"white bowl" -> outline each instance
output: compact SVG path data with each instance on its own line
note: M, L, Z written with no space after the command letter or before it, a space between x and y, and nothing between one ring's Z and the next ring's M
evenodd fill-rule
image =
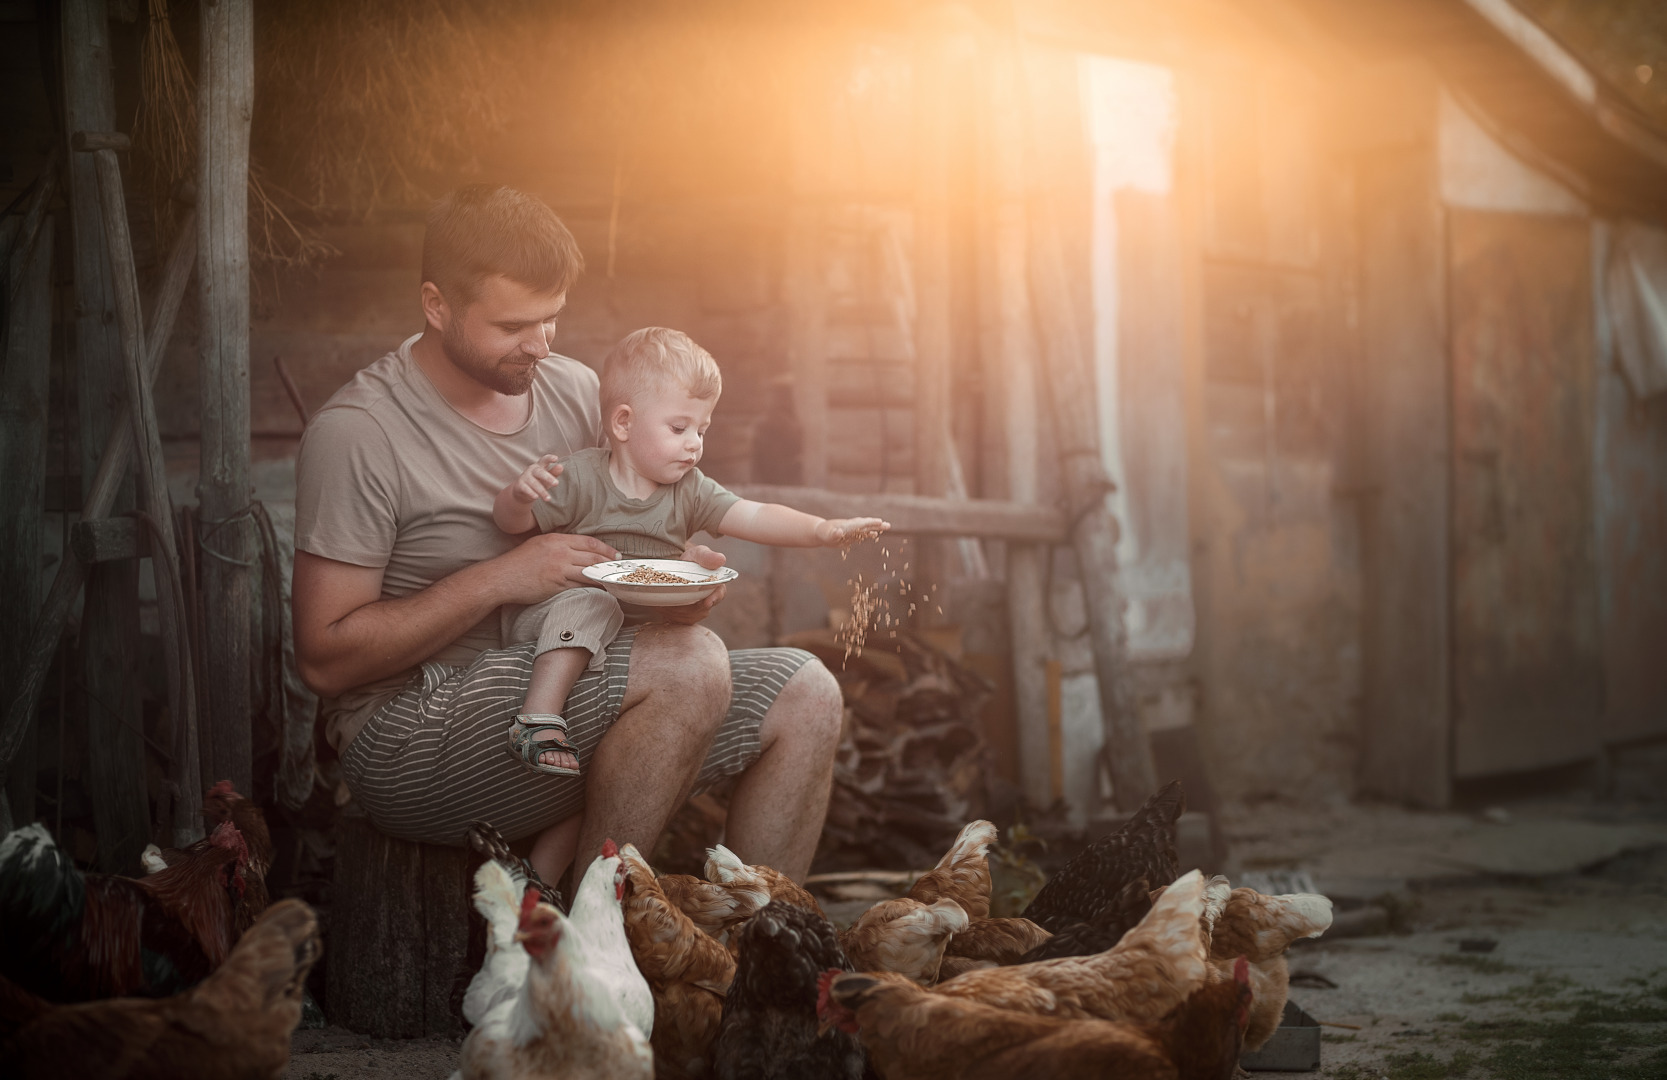
M600 584L620 602L651 607L672 607L689 605L703 600L720 586L736 579L740 575L728 566L712 571L692 561L665 559L630 559L600 563L584 568L583 576ZM688 583L631 583L618 580L640 568L647 568L687 578Z

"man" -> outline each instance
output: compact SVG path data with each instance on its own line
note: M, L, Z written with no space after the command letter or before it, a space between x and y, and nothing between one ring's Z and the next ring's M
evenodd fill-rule
M423 250L423 332L359 373L322 408L306 430L298 461L294 622L298 662L304 679L325 699L326 734L341 755L346 783L373 822L391 836L459 844L470 820L489 821L512 839L536 834L531 862L545 879L555 882L577 853L583 867L607 837L648 850L690 792L735 775L725 841L743 858L801 878L807 873L826 808L842 710L837 683L809 653L784 649L729 652L699 623L722 593L661 623L623 630L574 687L565 714L584 778L541 775L511 756L504 735L525 696L536 642L502 649L497 610L584 585L582 568L617 556L598 539L554 534L507 537L492 524L493 495L528 461L602 443L596 374L548 349L554 324L583 262L571 235L546 205L512 189L474 186L448 194L430 214ZM686 556L716 568L724 557L697 545Z

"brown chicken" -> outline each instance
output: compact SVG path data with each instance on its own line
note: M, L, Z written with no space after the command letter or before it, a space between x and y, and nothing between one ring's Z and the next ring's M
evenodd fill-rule
M237 926L250 907L250 853L238 827L229 819L217 826L211 837L178 853L173 865L140 879L81 872L38 823L12 832L0 846L0 973L28 992L59 1003L131 996L166 997L195 986L226 958L239 936Z
M705 932L721 941L728 942L732 930L770 902L771 894L761 877L754 874L725 847L719 845L709 851L708 874L725 873L733 880L705 880L691 875L671 874L659 876L658 881L667 899Z
M150 873L175 865L209 846L218 827L229 821L235 825L246 846L248 856L243 875L243 891L233 907L232 930L234 939L248 930L266 909L270 901L265 882L273 861L273 846L263 812L256 804L240 795L230 780L222 780L211 787L204 797L202 812L206 835L183 849L157 849L150 845L142 856Z
M70 1005L51 1005L5 982L0 997L0 1059L7 1063L7 1074L23 1078L96 1077L106 1080L180 1078L184 1080L225 1080L281 1076L288 1062L291 1035L301 1017L304 980L320 953L317 919L301 900L285 900L271 907L238 943L224 963L198 986L180 995L162 999L124 998Z
M805 889L786 875L764 865L747 865L722 845L710 850L704 872L710 882L728 885L760 886L768 891L770 900L778 900L825 916L815 898Z
M951 936L969 926L968 915L955 900L945 897L929 905L913 899L903 898L880 902L865 912L852 927L840 934L839 943L857 970L898 973L922 985L930 985L938 980L945 948Z
M820 1014L823 1025L858 1032L877 1070L886 1077L913 1080L991 1080L1022 1076L1042 1076L1072 1080L1226 1080L1235 1072L1250 993L1242 960L1235 979L1216 979L1198 989L1164 1019L1149 1023L1097 1020L1073 1020L1013 1012L974 1001L945 997L891 975L848 974L834 970L824 973Z
M1246 1048L1254 1050L1265 1044L1280 1024L1288 993L1289 971L1285 953L1290 944L1302 938L1318 938L1332 923L1332 904L1328 898L1315 894L1266 895L1247 888L1232 889L1214 925L1210 940L1211 963L1219 970L1228 970L1239 955L1249 959L1250 983L1255 995L1244 1040Z
M1011 1010L1080 1019L1156 1021L1185 1000L1208 979L1207 948L1200 921L1203 905L1204 881L1194 870L1169 887L1142 921L1113 948L1097 955L1057 959L969 972L939 985L936 992L949 996L964 997Z
M946 947L945 960L956 958L985 961L998 965L1016 964L1028 953L1036 949L1052 937L1049 932L1026 918L982 918L954 935Z
M710 1069L712 1048L721 1024L724 1000L737 966L728 948L700 928L666 896L652 870L632 844L619 849L624 879L621 898L626 935L639 970L648 983L654 998L654 1020L651 1041L658 1077L703 1075Z
M989 847L997 838L998 832L994 824L982 819L965 825L949 850L934 868L918 878L906 894L907 898L927 905L944 898L953 900L961 906L971 920L987 919L990 911L991 877L987 856Z

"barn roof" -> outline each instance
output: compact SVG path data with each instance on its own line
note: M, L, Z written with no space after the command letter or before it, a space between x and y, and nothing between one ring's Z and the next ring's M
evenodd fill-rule
M1600 212L1667 221L1667 134L1654 112L1655 96L1623 91L1617 80L1629 51L1610 40L1629 20L1573 16L1554 0L1524 0L1522 7L1507 0L1295 0L1294 6L1364 60L1421 57L1434 66L1453 93L1512 151L1562 181ZM1631 23L1655 28L1657 42L1667 40L1667 15L1634 13L1627 3L1609 0L1606 6L1632 16ZM1561 34L1554 33L1526 12L1530 3L1543 13L1558 16ZM1564 37L1581 37L1583 48L1577 52ZM1646 33L1639 48L1651 48ZM1659 114L1667 117L1666 98Z

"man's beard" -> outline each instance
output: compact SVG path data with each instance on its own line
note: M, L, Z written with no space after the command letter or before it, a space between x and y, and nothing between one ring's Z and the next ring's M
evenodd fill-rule
M529 392L537 374L538 363L525 363L519 350L495 359L486 358L470 346L457 323L453 322L442 334L442 345L447 355L457 367L480 384L498 393L510 396L522 396Z

